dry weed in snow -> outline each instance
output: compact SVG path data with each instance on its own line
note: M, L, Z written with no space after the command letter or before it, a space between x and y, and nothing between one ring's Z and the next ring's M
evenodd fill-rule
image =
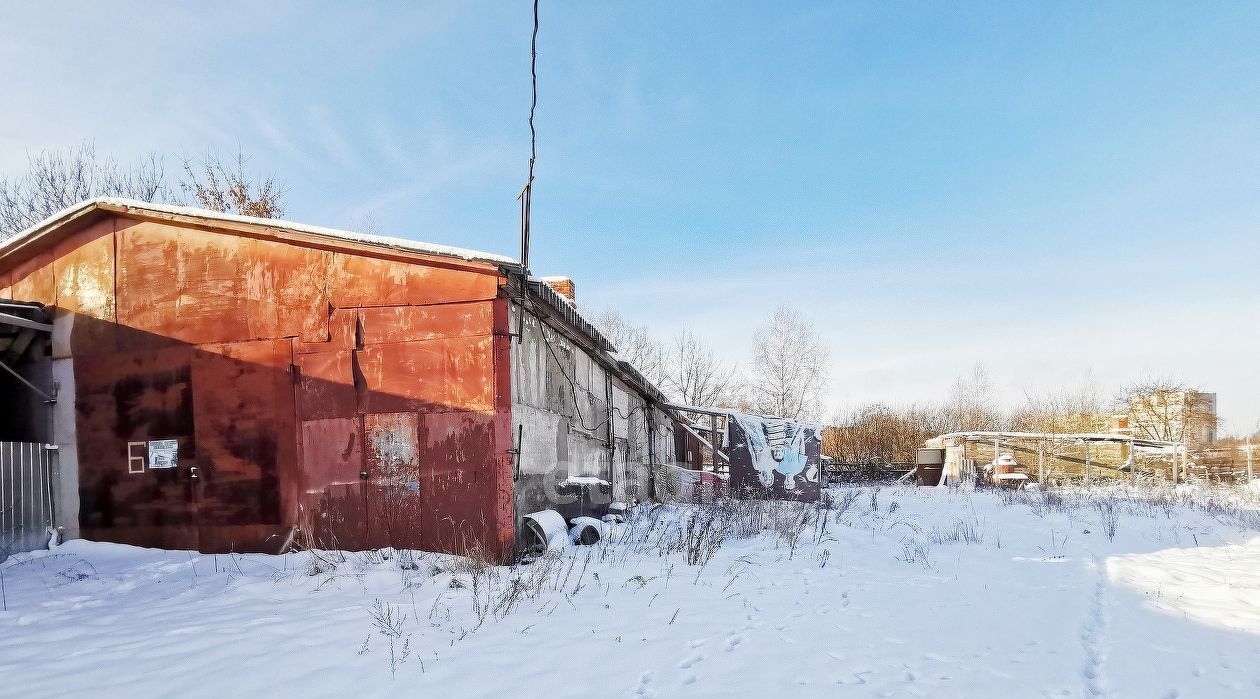
M262 695L279 686L301 696L387 696L402 691L454 696L901 696L966 697L1059 696L1207 697L1260 695L1260 492L1190 485L997 493L886 486L829 489L818 505L730 500L708 505L642 505L594 546L557 549L527 564L497 566L482 558L387 550L358 553L307 550L280 556L214 556L73 541L56 550L15 556L1 566L7 611L0 612L0 696L57 697L110 693L136 697Z

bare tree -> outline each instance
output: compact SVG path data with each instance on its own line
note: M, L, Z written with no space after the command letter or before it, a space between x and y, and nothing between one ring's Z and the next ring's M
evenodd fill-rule
M36 224L61 210L85 200L101 196L130 198L154 202L167 202L174 198L167 182L162 159L155 154L149 154L133 165L124 167L111 158L99 158L91 141L63 151L44 151L28 156L28 170L24 175L10 179L0 177L0 241Z
M184 177L175 189L169 182L161 155L150 153L128 167L121 165L111 157L99 157L91 141L63 151L44 151L28 156L28 170L20 176L0 179L0 241L16 234L66 208L95 197L120 197L151 202L184 204L176 189L191 197L199 206L217 211L269 218L281 216L284 188L273 176L256 180L246 173L247 156L238 151L234 160L226 162L213 153L196 160L185 159L183 165Z
M1092 380L1079 386L1055 392L1041 393L1025 392L1025 403L1013 413L1011 420L1012 429L1025 432L1058 433L1083 433L1102 432L1108 429L1108 415L1105 403Z
M750 379L750 401L755 411L795 420L815 420L820 415L828 376L830 354L814 327L813 322L791 308L784 306L776 310L754 336L753 374Z
M195 200L200 207L215 211L264 218L279 218L283 212L283 198L285 193L283 185L272 176L255 179L246 173L247 157L239 150L234 159L226 162L216 153L208 153L198 159L185 159L183 163L184 178L180 182L181 189Z
M944 408L944 419L949 431L998 430L1003 429L1005 421L997 403L992 383L987 370L983 364L977 362L969 375L959 376L956 380Z
M663 388L667 382L668 374L664 347L650 333L646 327L632 325L617 310L609 309L597 315L594 321L596 326L615 347L620 358L628 362L654 385Z
M1120 388L1115 400L1117 410L1126 412L1130 418L1131 427L1136 435L1158 440L1192 443L1195 448L1213 440L1217 423L1214 394L1206 393L1173 377L1148 377Z
M733 406L741 402L737 393L737 367L729 367L717 358L715 350L689 330L684 330L677 335L668 350L666 383L679 400L687 405L704 407Z

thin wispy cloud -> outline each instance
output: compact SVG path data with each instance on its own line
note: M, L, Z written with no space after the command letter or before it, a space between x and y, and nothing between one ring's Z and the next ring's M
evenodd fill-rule
M1260 341L1250 319L1260 301L1253 260L1260 259L1260 157L1258 12L1254 6L989 6L982 12L876 4L728 5L688 9L650 3L636 6L545 6L539 46L538 171L534 201L535 271L575 276L583 305L612 307L666 335L688 327L706 335L733 361L747 358L752 327L778 304L794 304L813 317L833 348L832 403L933 398L978 360L987 364L1006 401L1018 401L1025 387L1075 381L1087 374L1106 387L1148 372L1175 373L1218 393L1223 415L1241 427L1260 421L1260 386L1251 358ZM370 217L380 232L517 254L517 202L528 156L530 6L480 2L407 3L383 7L282 2L197 5L13 3L0 6L0 61L10 66L0 118L0 174L21 172L28 151L64 148L87 140L123 161L153 151L171 156L244 150L252 167L288 184L288 217L353 229ZM99 42L122 16L140 41Z

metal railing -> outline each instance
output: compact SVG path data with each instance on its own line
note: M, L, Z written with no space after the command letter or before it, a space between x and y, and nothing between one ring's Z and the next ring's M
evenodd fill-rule
M54 481L56 450L40 443L17 442L0 442L0 562L12 554L42 548L47 545L49 537L48 529L55 522Z

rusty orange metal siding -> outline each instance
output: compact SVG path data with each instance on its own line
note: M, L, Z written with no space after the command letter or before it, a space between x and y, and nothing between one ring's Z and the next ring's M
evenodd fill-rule
M279 550L299 527L306 544L354 548L389 545L453 552L479 545L501 560L511 555L513 539L509 334L502 276L496 265L347 245L278 239L262 230L109 214L61 235L52 247L0 262L0 296L37 301L58 309L58 323L69 328L75 380L82 530L85 537L150 546L196 548L206 551ZM143 441L174 438L179 444L178 468L128 473L128 459Z

